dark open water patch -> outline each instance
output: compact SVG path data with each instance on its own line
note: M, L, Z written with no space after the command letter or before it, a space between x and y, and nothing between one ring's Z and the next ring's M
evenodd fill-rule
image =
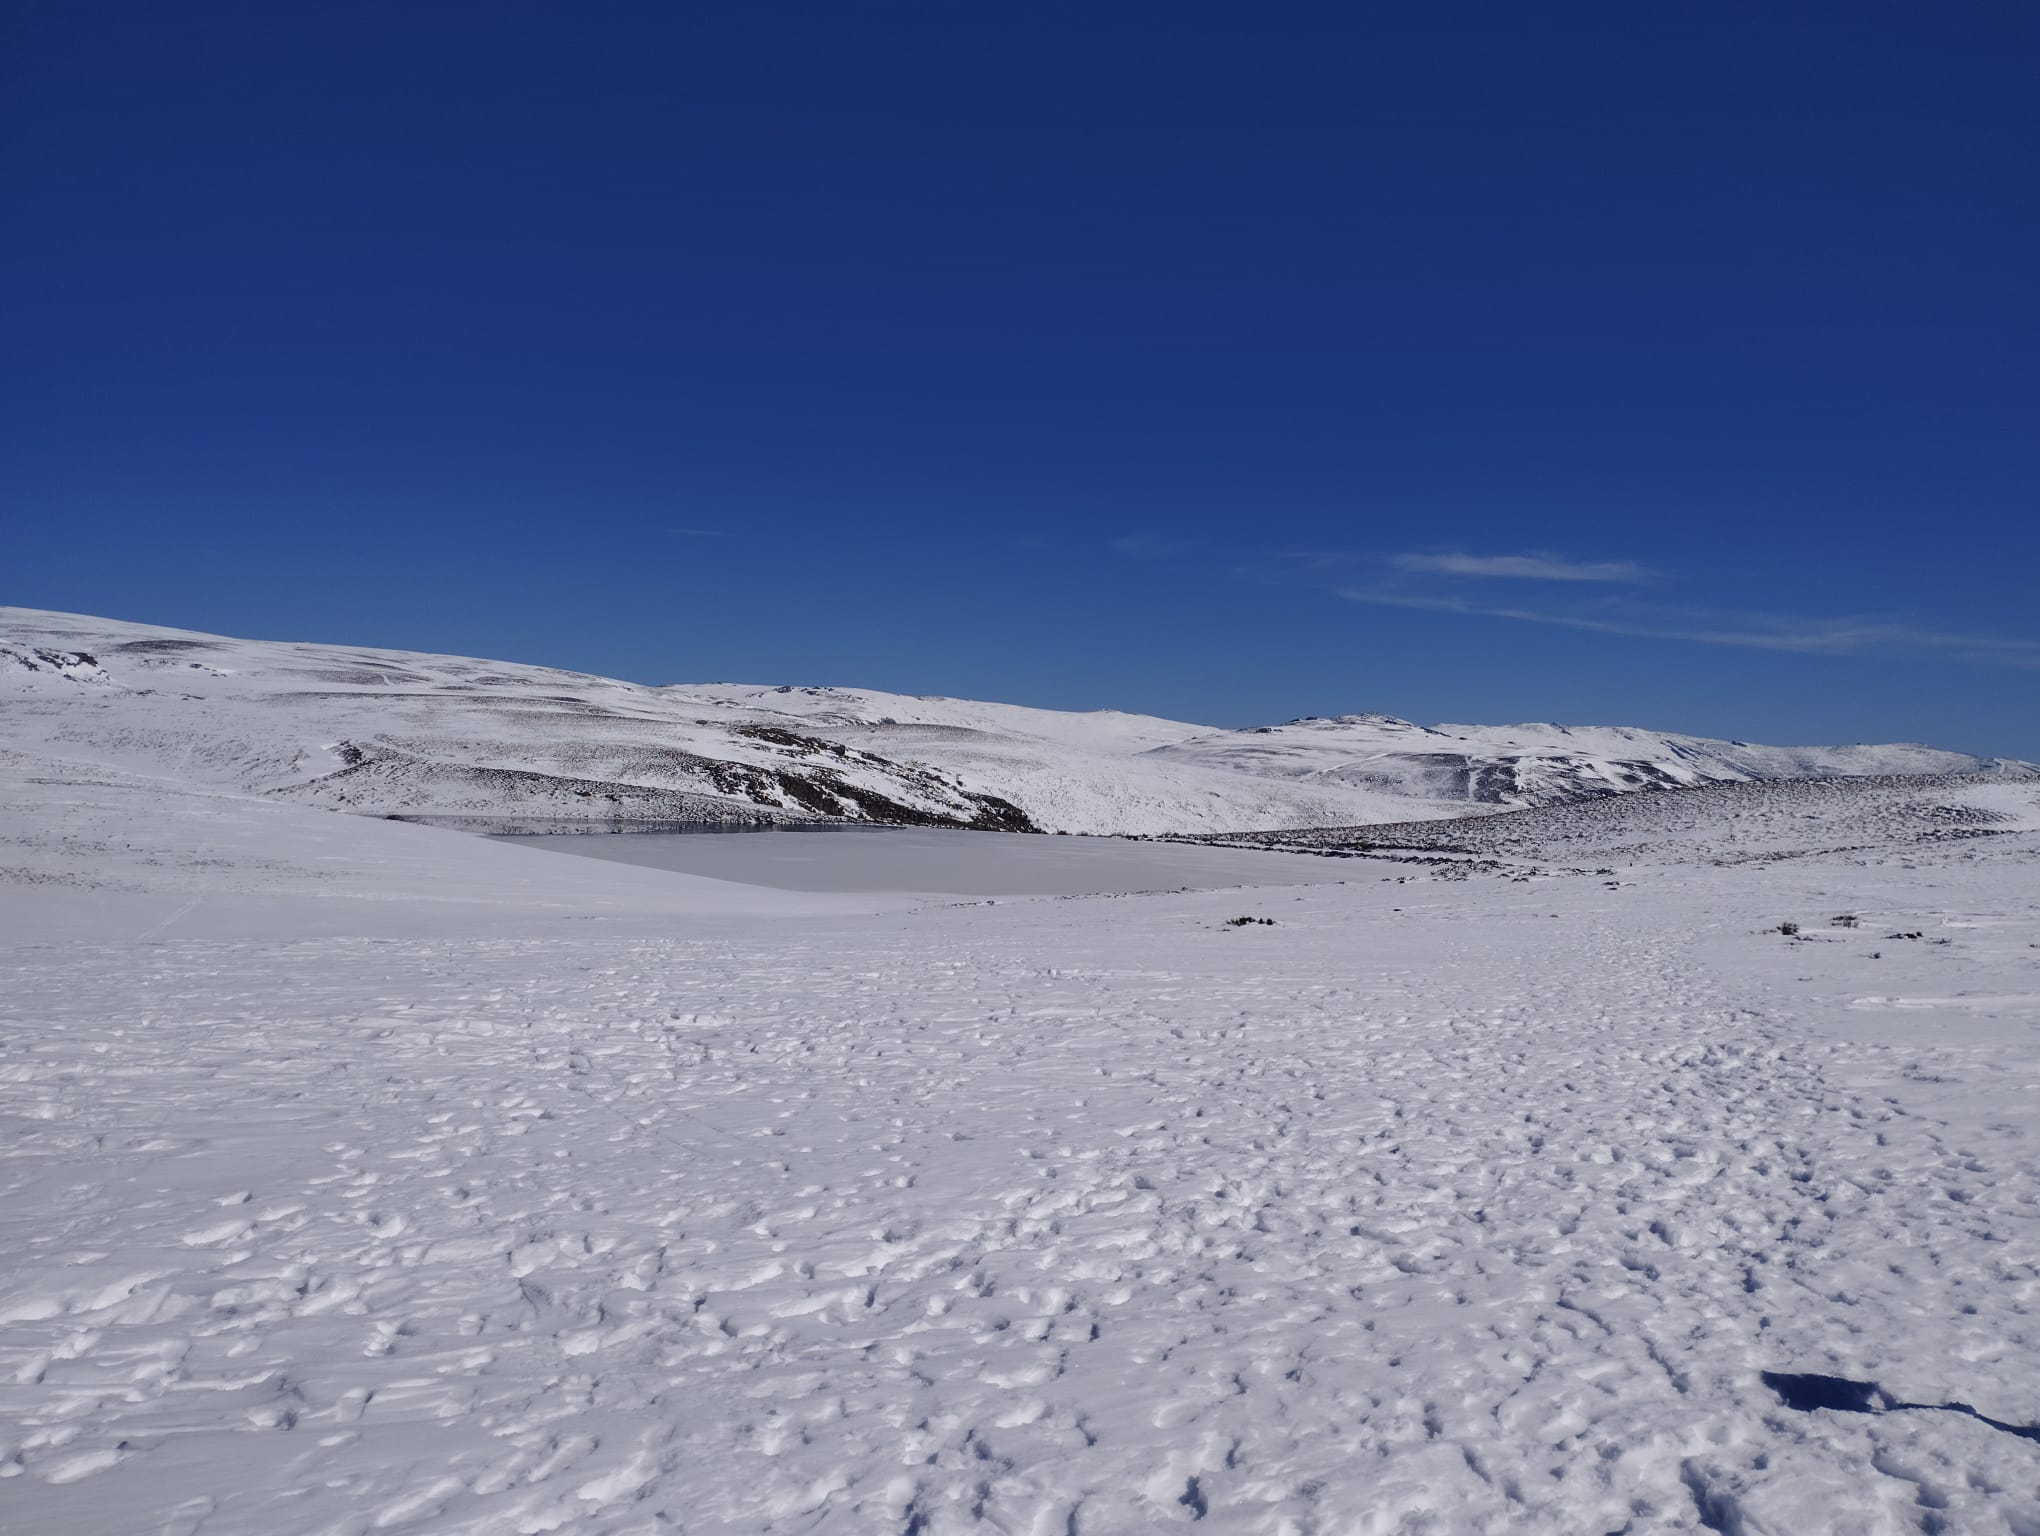
M1954 1402L1939 1404L1912 1403L1895 1400L1875 1383L1817 1374L1762 1372L1761 1379L1787 1408L1797 1411L1824 1410L1859 1413L1910 1411L1949 1412L1971 1417L1993 1429L2040 1443L2040 1426L2015 1425L1990 1418L1967 1403Z
M1763 1372L1760 1379L1775 1392L1786 1407L1799 1411L1825 1410L1865 1413L1877 1412L1891 1404L1875 1384L1826 1375Z

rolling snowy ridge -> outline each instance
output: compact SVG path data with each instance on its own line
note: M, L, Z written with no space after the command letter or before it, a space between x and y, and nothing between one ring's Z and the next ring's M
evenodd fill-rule
M1618 727L1419 725L1383 714L1295 720L1282 725L1196 736L1158 748L1156 755L1314 783L1338 783L1411 797L1513 807L1544 805L1634 790L1753 780L1926 773L2032 776L2034 765L1910 744L1775 747Z
M2030 766L1913 746L1774 748L1617 728L1423 726L1375 714L1233 731L1113 711L1079 713L843 688L718 684L654 687L543 667L358 647L249 641L71 615L0 608L0 697L13 750L366 814L562 818L599 822L796 820L818 817L988 829L1172 835L1409 821L1584 799L1628 790L1783 777L1922 772L2022 776Z

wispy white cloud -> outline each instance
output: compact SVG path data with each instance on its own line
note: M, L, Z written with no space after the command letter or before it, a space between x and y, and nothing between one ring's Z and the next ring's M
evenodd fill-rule
M1576 561L1545 553L1482 556L1463 553L1411 553L1392 555L1389 563L1397 570L1411 573L1476 578L1494 578L1538 581L1635 584L1651 580L1654 573L1634 561Z
M1846 655L1913 652L1944 655L1966 662L2040 669L2040 641L1939 631L1896 621L1857 618L1827 619L1666 606L1608 605L1577 611L1478 602L1457 596L1372 588L1338 588L1338 596L1355 603L1521 621L1600 633L1809 654Z
M1239 580L1324 593L1364 605L1530 623L1592 633L1806 655L1938 658L1949 662L2040 671L2040 639L1969 632L1885 616L1816 617L1701 606L1595 589L1597 584L1671 585L1674 578L1631 561L1576 561L1545 553L1500 556L1424 553L1390 554L1357 550L1290 547L1269 551L1234 568ZM1491 575L1555 583L1517 596L1474 579Z

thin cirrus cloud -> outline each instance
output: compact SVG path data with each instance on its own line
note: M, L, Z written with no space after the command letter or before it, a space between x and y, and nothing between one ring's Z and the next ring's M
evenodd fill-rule
M2040 639L1958 632L1882 617L1820 618L1698 606L1591 590L1597 585L1661 585L1669 578L1630 560L1577 561L1546 553L1487 556L1456 553L1361 554L1348 551L1290 549L1240 574L1276 584L1319 588L1356 604L1537 624L1590 633L1809 655L1937 657L1962 664L2040 670ZM1550 584L1536 595L1502 595L1509 581Z
M1548 554L1527 554L1484 556L1464 553L1411 553L1393 555L1389 563L1399 571L1418 574L1556 582L1637 584L1650 580L1655 573L1632 561L1575 561Z
M1355 603L1536 623L1599 633L1819 655L1856 655L1880 653L1936 654L1975 664L2040 669L2040 641L1944 632L1899 622L1850 619L1827 620L1693 608L1601 605L1589 611L1567 611L1476 601L1455 596L1350 587L1338 589L1338 596Z

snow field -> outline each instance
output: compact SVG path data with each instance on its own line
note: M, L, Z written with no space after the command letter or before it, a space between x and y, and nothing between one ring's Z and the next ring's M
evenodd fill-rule
M2033 1153L2040 917L2029 843L1995 839L1951 862L1624 869L1620 878L1437 881L1394 865L1324 861L1351 885L929 907L716 910L714 883L361 822L378 840L342 882L389 883L373 937L331 932L334 905L280 875L271 923L168 903L190 872L128 870L172 923L7 948L0 1114L0 1530L69 1533L848 1531L1758 1532L2040 1531L2040 1447L1955 1415L1793 1413L1759 1383L1762 1369L1873 1378L1909 1401L1962 1400L2007 1423L2040 1423L2040 1162ZM423 877L386 863L398 837L466 851L425 938L382 921ZM506 860L595 885L487 892ZM664 910L630 912L660 880L677 882Z

